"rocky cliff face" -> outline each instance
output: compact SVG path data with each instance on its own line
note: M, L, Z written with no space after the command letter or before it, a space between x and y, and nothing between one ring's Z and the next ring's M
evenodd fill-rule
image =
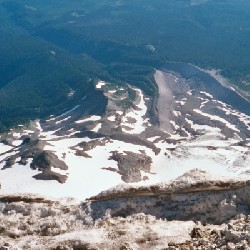
M113 152L112 157L111 155L110 159L115 160L118 164L118 173L122 176L122 180L127 183L138 182L142 181L143 180L149 177L143 176L142 177L141 171L143 171L146 173L150 173L150 169L152 161L153 160L144 153L138 154L126 151L122 154L117 152Z
M196 169L183 175L172 182L146 187L125 188L120 186L102 193L82 203L72 199L54 200L33 195L9 195L0 197L0 216L1 220L0 233L0 249L135 249L246 249L250 248L250 181L242 180L216 179L205 172Z
M124 217L142 212L142 213L169 220L192 220L216 224L220 224L239 214L248 214L250 211L250 180L215 180L204 171L194 169L173 181L169 183L164 183L146 187L121 187L103 192L97 196L90 198L90 203L83 203L83 207L87 209L95 219L105 216L107 209L111 216L119 216Z

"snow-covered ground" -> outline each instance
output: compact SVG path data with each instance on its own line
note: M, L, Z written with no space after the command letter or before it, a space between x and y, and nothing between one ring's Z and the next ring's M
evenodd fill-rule
M138 153L143 149L153 160L151 173L143 174L149 177L149 180L138 183L136 185L147 185L170 180L175 178L187 171L196 168L204 169L214 174L231 177L241 175L243 172L250 171L250 167L247 163L250 159L247 149L239 146L229 147L237 140L222 140L218 135L218 131L209 131L210 133L194 140L187 140L175 145L161 141L154 144L161 149L160 155L155 155L153 151L145 146L141 146L114 140L106 141L106 146L98 146L86 152L91 158L80 157L75 155L75 150L71 148L84 141L90 141L90 138L71 138L46 141L50 144L44 148L52 151L69 166L69 170L59 172L61 173L68 174L68 179L65 184L61 184L56 181L48 181L36 180L31 177L38 173L38 171L31 170L29 165L23 166L16 164L10 169L0 171L1 189L1 194L14 193L26 193L30 192L53 197L74 197L81 200L94 195L113 186L123 183L119 174L112 171L102 169L111 167L118 170L117 162L113 160L109 160L112 151L122 152L127 151ZM148 140L153 141L160 137L153 137ZM3 149L8 150L9 146L4 146ZM209 147L217 147L213 151Z
M123 131L127 133L134 134L139 134L146 130L145 129L145 128L149 121L149 119L145 119L144 117L145 117L147 111L147 107L145 103L143 94L141 90L139 89L133 89L136 91L139 98L139 103L136 105L137 109L132 109L127 112L125 116L123 116L121 125L124 126ZM129 120L131 118L136 121L134 123L130 123Z
M61 184L56 181L48 181L36 180L32 177L39 172L30 169L30 160L27 166L22 166L16 163L12 168L0 171L1 194L14 193L25 193L30 192L53 197L74 197L81 200L94 195L104 190L123 183L120 176L117 162L109 159L113 150L122 153L129 151L139 154L143 152L152 159L151 170L149 174L141 170L142 177L148 177L148 180L142 181L136 185L148 185L171 180L188 171L195 168L203 169L217 175L228 176L235 176L250 175L250 163L249 142L237 145L241 139L238 133L240 128L234 119L227 120L227 116L233 116L242 122L241 126L249 129L250 117L234 109L230 106L218 100L214 100L212 95L204 91L200 91L196 97L195 90L189 90L186 95L180 95L179 101L169 90L165 97L172 99L168 102L161 102L164 107L161 114L161 120L164 126L168 123L172 127L166 133L163 127L152 126L149 122L146 98L140 89L132 88L136 91L137 97L134 103L136 108L127 109L116 106L115 101L102 117L96 115L81 117L75 121L71 121L69 114L79 107L79 105L57 117L52 116L46 122L53 125L51 130L47 132L45 124L37 120L35 124L35 133L32 129L20 128L17 132L11 131L9 135L12 136L13 146L19 146L22 142L19 137L28 133L36 134L39 139L48 142L44 149L53 152L69 166L68 170L60 170L52 167L52 171L69 176L65 183ZM94 140L100 140L102 144L84 152L92 158L75 155L77 150L83 150L78 144L82 142L89 142L93 140L87 137L81 138L74 138L75 134L81 132L81 123L86 123L86 127L92 134L99 132L106 134L110 126L111 133L120 126L123 133L130 134L129 140L138 139L145 140L152 143L161 150L158 155L149 147L132 144L110 139L109 135ZM11 152L3 153L14 148L0 143L0 161L16 153L18 148ZM234 136L230 139L222 133L225 126L233 131ZM190 104L190 98L198 98L189 109L192 113L188 113L184 108ZM110 90L103 90L111 100L116 100ZM168 80L172 81L174 85L178 85L178 78L172 75ZM61 130L63 122L69 123L65 135ZM95 88L101 88L107 83L100 81ZM213 128L208 120L220 125ZM160 80L164 79L164 74L159 71ZM218 108L219 112L211 113L214 107ZM226 116L220 117L220 112L225 112ZM198 117L198 119L193 119L192 114ZM0 163L0 168L4 166L4 162ZM207 121L206 125L198 122ZM209 110L209 105L213 105Z
M82 123L90 121L97 121L101 119L101 117L99 116L93 115L93 116L79 120L76 121L76 123Z
M0 143L0 154L1 154L11 149L12 149L12 147L4 144Z
M98 89L101 89L103 85L104 87L106 85L106 82L103 81L99 81L96 85L97 90Z
M117 168L117 162L107 159L111 156L110 152L116 150L120 152L126 151L133 151L139 153L139 150L147 149L147 148L117 141L108 142L105 146L100 146L86 152L93 158L87 158L76 156L74 150L70 149L70 147L74 146L83 141L88 141L88 139L71 139L67 139L55 141L48 141L51 145L45 147L45 149L54 151L60 159L63 159L63 154L67 153L64 160L69 167L69 168L66 172L70 174L65 184L61 184L56 181L46 181L36 180L31 177L38 173L38 171L34 171L30 169L29 164L26 166L22 166L17 164L11 168L0 172L0 176L2 187L0 194L15 193L28 193L30 192L53 197L74 197L80 199L87 198L113 186L121 183L121 179L119 175L113 172L101 169L109 167Z
M72 117L70 116L67 117L61 120L54 122L57 124L59 124L70 119Z
M211 120L218 121L225 124L227 127L235 131L240 132L236 127L236 126L230 123L224 119L218 116L212 115L206 113L201 111L202 110L194 109L194 113L195 112L203 116L210 118Z
M205 136L196 140L184 141L179 145L175 146L160 142L155 144L162 149L160 154L154 158L152 166L151 172L156 174L150 176L150 180L147 182L152 184L161 181L166 181L175 178L183 173L195 168L200 168L216 175L227 176L231 177L235 176L244 175L244 172L249 171L250 167L248 163L250 160L248 149L241 147L231 147L229 146L237 141L235 140L222 140L217 136L218 134L214 132L214 138L211 133L207 134L208 138ZM170 148L176 148L172 151ZM171 150L166 150L167 147ZM243 160L245 156L246 160Z

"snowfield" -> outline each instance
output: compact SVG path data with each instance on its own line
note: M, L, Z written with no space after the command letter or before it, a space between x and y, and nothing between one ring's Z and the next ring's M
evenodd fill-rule
M250 117L219 100L213 99L213 95L202 89L189 88L186 83L186 90L180 79L171 73L156 71L155 79L163 93L159 93L158 103L156 105L158 124L153 124L150 119L148 107L148 103L153 103L149 96L145 97L143 91L130 85L120 88L123 98L127 96L126 89L131 88L136 92L133 108L126 108L119 106L117 101L120 97L115 96L116 91L104 88L101 88L107 84L100 80L95 87L101 89L109 100L106 112L102 115L83 116L79 115L79 105L59 116L52 116L46 121L36 120L30 128L24 126L9 132L10 140L0 144L0 168L4 167L10 157L12 157L22 149L22 136L30 136L42 142L43 150L51 152L68 166L68 170L62 170L52 165L50 170L65 177L66 181L62 184L55 180L37 180L32 177L41 172L30 168L32 159L28 159L28 164L24 166L19 164L20 158L11 159L14 163L13 167L7 166L6 170L0 170L1 194L18 193L32 193L59 198L66 197L72 197L82 200L117 185L123 184L127 186L134 185L144 186L168 181L190 170L197 168L207 171L215 175L230 177L250 176L249 127ZM116 161L111 158L114 152L119 153L124 157L128 153L142 155L151 158L149 165L144 169L138 168L142 178L136 183L125 183L122 179L123 175L119 164L120 158ZM136 170L132 168L127 172L132 176ZM138 167L144 164L138 160ZM177 84L181 84L179 90Z
M97 90L98 89L102 89L101 88L106 85L106 82L102 81L99 81L96 85Z
M208 114L196 109L194 109L194 113L195 112L203 116L209 117L211 120L218 121L225 124L227 127L238 132L240 132L236 127L235 125L231 124L224 119L220 117L213 115Z
M111 140L106 142L105 146L98 146L85 152L92 158L76 156L72 147L83 141L92 141L88 138L72 138L47 141L50 145L45 146L45 150L49 150L56 153L56 155L68 165L69 169L65 171L54 169L55 171L68 176L66 183L61 184L56 181L48 181L36 180L32 178L38 171L31 170L29 166L30 162L27 166L23 166L16 164L11 168L0 171L0 177L2 186L1 190L1 194L16 193L32 193L59 198L66 197L73 197L82 200L98 193L113 186L123 183L119 174L112 171L105 170L102 168L110 168L117 169L117 162L113 160L109 160L112 151L117 151L121 153L128 151L138 153L145 151L148 156L152 157L153 161L150 173L145 174L149 179L138 183L135 185L147 185L170 180L194 168L199 168L217 175L232 177L241 175L250 170L249 164L250 160L249 154L245 154L246 160L242 159L242 154L247 153L247 149L240 147L229 147L238 140L221 140L216 131L212 133L208 134L195 140L186 140L177 145L172 144L161 141L154 144L162 150L158 156L149 148L119 141ZM153 137L148 140L153 141L159 137ZM216 146L216 150L207 148ZM8 150L7 145L4 149Z
M147 107L144 100L144 97L141 90L139 89L133 89L138 93L139 99L139 103L136 105L137 107L136 111L135 109L130 110L124 117L123 117L121 125L124 126L123 131L130 134L139 134L145 131L145 126L148 122L149 120L144 118L146 114L147 110ZM131 118L135 120L135 122L134 123L130 123L129 120ZM127 126L128 128L128 129L126 128Z
M82 123L90 121L97 121L101 119L101 118L102 117L98 116L93 115L93 116L79 120L78 120L74 123Z

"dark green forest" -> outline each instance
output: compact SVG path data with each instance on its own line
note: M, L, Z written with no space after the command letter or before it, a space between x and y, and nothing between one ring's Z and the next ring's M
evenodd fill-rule
M52 0L19 0L14 1L0 0L0 102L0 131L35 118L42 118L74 105L89 91L93 91L93 84L96 79L108 80L120 84L126 82L139 87L148 95L153 96L156 92L153 76L154 68L162 67L167 62L188 62L204 68L212 68L221 69L222 74L243 91L250 94L250 1L246 0L153 0ZM72 96L67 95L72 89L76 94Z

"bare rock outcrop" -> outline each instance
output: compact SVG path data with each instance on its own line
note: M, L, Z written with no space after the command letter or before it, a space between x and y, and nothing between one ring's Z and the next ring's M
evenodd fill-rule
M193 249L220 249L224 250L233 249L250 249L250 212L249 181L241 180L218 179L201 170L195 169L169 183L162 183L156 186L127 188L121 186L105 192L83 203L69 198L57 200L30 194L18 195L0 195L0 249L32 249L36 250L75 249L129 249L134 250L145 249L149 250L162 249L176 250Z
M68 168L64 161L60 160L55 154L49 151L43 151L35 157L32 162L30 166L33 169L37 169L41 171L41 173L35 175L32 177L38 180L55 180L59 182L60 183L65 183L68 177L66 174L61 174L51 170L53 168L51 167L57 168L60 170L67 170Z
M32 176L37 180L55 180L62 184L66 182L67 178L68 178L67 175L63 175L55 172L48 169L43 170L41 173L40 173L36 175Z
M145 154L139 154L127 151L123 153L113 152L112 156L109 158L118 162L118 169L119 169L118 173L122 176L122 180L127 183L138 182L142 181L144 176L142 176L141 171L143 171L147 173L150 173L150 169L152 161L150 157Z
M194 220L218 224L222 223L229 220L238 214L248 214L250 205L250 180L220 179L214 178L204 171L195 169L168 183L159 183L161 184L145 187L118 186L89 199L89 203L83 203L83 208L87 209L91 213L93 218L102 218L109 209L111 216L119 216L126 217L130 215L142 212L149 215L170 220Z
M37 169L41 170L50 169L51 167L52 166L56 168L58 168L62 170L67 170L68 168L68 166L62 161L53 153L49 151L42 151L41 153L36 156L33 160L31 164L31 168L33 169Z

